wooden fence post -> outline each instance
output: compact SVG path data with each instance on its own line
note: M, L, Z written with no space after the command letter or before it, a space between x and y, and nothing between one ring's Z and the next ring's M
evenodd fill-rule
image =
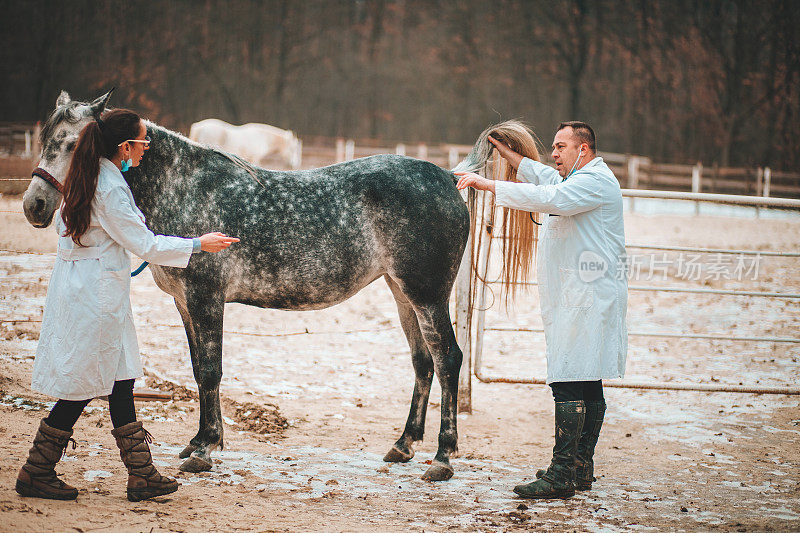
M633 189L638 188L639 172L639 158L636 156L628 156L627 161L628 184L628 188ZM629 198L629 211L633 214L635 206L634 198Z
M458 412L472 413L471 397L471 379L472 375L471 352L471 314L469 308L471 294L472 242L473 237L470 233L460 265L455 284L455 327L456 339L463 356L459 377L458 392ZM461 192L463 198L471 194L476 194L471 188Z
M763 186L764 170L762 167L758 167L757 171L756 180L756 196L762 196L763 190Z
M302 163L302 155L303 143L301 139L297 139L295 145L294 152L292 158L291 165L292 169L299 169Z
M450 147L448 153L448 161L449 169L453 169L457 166L459 162L459 158L458 149L454 147Z
M354 159L355 149L355 143L353 139L348 139L345 144L345 161L350 161Z
M715 161L713 165L711 184L712 192L716 193L718 190L717 183L719 178L720 170L719 164Z
M758 167L757 171L756 180L756 196L762 196L763 190L763 186L764 170L762 167ZM755 208L756 218L760 218L760 209L757 205Z
M697 193L701 192L702 180L702 163L698 162L692 169L692 192ZM695 201L695 214L699 214L699 201Z
M345 160L345 141L341 138L336 138L336 163L341 162Z
M763 197L769 197L770 195L771 175L771 171L770 167L764 167L764 176Z
M419 159L426 160L428 156L428 152L427 145L423 143L418 144L417 156Z
M33 148L32 146L33 153L33 157L39 157L41 151L40 142L41 127L41 123L37 121L33 131Z
M406 145L401 143L396 145L395 153L398 155L405 156L406 154Z

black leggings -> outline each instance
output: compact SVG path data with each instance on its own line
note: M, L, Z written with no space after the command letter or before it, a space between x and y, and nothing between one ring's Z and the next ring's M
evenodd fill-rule
M108 397L111 418L114 429L135 421L136 417L133 396L134 379L115 381L111 394ZM92 399L74 401L59 399L55 404L45 422L51 427L65 431L71 431L82 412Z
M578 401L595 402L604 401L602 381L596 381L554 382L550 384L555 402Z

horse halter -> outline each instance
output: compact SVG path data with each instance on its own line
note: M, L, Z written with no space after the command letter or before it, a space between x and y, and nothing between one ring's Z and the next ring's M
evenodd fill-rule
M41 167L36 167L32 172L32 177L34 176L38 177L42 179L53 187L59 192L63 194L63 185L57 180L51 174Z

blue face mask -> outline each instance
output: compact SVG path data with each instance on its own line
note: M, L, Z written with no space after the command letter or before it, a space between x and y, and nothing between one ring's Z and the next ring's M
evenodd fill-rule
M122 160L121 163L121 172L125 172L131 168L132 164L132 158L127 159L129 160Z

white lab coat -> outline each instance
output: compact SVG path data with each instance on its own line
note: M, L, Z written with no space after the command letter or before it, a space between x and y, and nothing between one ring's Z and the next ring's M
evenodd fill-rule
M119 169L108 159L102 158L95 196L93 202L89 229L81 238L82 248L63 235L65 229L60 210L56 213L56 229L59 235L57 256L49 284L32 378L32 389L60 399L82 400L110 394L115 380L138 378L143 375L129 297L131 269L129 251L149 262L165 266L186 267L193 250L193 240L184 238L155 235L145 226L145 217L136 206L133 196Z
M588 381L624 377L627 349L626 311L627 307L627 278L625 268L625 244L621 190L617 179L599 156L564 181L555 169L525 157L518 169L518 178L529 183L495 181L496 205L522 210L560 215L544 217L538 248L537 269L541 310L545 332L547 364L547 382Z

